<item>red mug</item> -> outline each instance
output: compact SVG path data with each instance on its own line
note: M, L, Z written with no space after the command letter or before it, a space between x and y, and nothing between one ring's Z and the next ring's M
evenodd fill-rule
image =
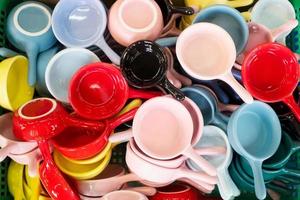
M260 45L252 50L246 57L243 63L242 68L242 76L243 82L247 90L256 98L262 101L267 102L273 103L281 101L288 105L298 120L300 122L300 108L293 97L293 93L296 88L297 87L300 75L300 70L297 58L290 49L280 44L276 43L269 43Z
M75 73L71 80L69 90L69 100L72 106L76 113L83 117L90 119L99 120L108 118L113 116L119 112L123 107L129 98L142 98L147 99L161 95L161 92L147 91L140 90L134 89L129 87L125 79L119 69L115 66L111 64L100 62L90 64L83 67Z
M150 197L149 196L150 200L198 200L197 196L197 192L192 188L189 186L185 184L179 183L174 183L176 184L172 184L165 187L157 188L157 192L154 196Z
M28 102L22 106L14 113L13 120L13 130L16 137L28 141L37 141L40 150L44 160L39 169L40 178L45 188L52 199L60 200L61 199L70 199L79 200L79 196L71 187L57 168L52 159L49 148L48 140L62 131L67 124L73 123L80 126L95 124L94 122L89 124L69 117L67 113L63 108L61 104L52 99L46 98L38 98Z

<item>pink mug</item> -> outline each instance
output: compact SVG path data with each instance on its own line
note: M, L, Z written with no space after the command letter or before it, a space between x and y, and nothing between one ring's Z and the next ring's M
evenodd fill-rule
M114 39L119 43L124 46L128 46L133 43L139 40L149 40L153 41L159 37L162 31L164 26L162 13L157 3L153 0L138 0L140 1L132 0L117 0L110 9L109 14L109 18L108 27L111 34Z

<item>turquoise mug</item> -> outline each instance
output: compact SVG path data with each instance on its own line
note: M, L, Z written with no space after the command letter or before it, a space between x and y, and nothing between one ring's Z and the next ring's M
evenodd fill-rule
M255 101L251 104L244 104L232 114L229 120L227 131L230 143L235 151L246 159L250 164L254 175L255 191L256 195L258 199L264 199L266 196L266 187L265 187L262 169L262 165L263 161L271 157L275 153L279 146L281 139L281 128L279 120L274 110L268 105L262 102Z
M48 97L52 96L51 95L46 85L45 78L45 76L46 68L48 64L52 57L54 57L57 52L58 52L60 48L56 45L51 48L47 50L42 52L38 55L37 64L37 81L35 86L37 93L41 96Z
M217 103L215 98L207 89L194 86L189 86L191 87L186 87L181 89L182 92L188 97L195 102L200 109L202 113L204 121L204 125L212 124L217 126L223 130L226 131L229 118L225 115L220 112L217 108Z
M29 59L29 74L28 81L31 86L35 84L36 80L36 71L37 57L39 53L48 49L52 47L57 41L53 33L51 26L51 10L49 7L42 3L32 1L28 1L18 5L12 9L8 16L7 21L6 30L6 34L9 41L13 46L22 51L26 52Z
M298 141L293 141L291 137L285 132L283 130L282 135L281 142L279 147L274 155L268 159L263 163L263 167L267 169L279 169L287 165L291 158L294 154L300 151L300 142Z
M0 61L1 61L6 58L13 57L19 55L18 53L13 51L9 49L4 47L0 47Z

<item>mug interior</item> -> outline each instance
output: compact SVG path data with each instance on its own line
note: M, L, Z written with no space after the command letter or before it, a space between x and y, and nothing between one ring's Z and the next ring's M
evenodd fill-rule
M157 97L148 101L142 105L136 114L133 125L133 133L137 144L146 154L150 155L155 158L160 159L158 158L168 159L173 158L181 154L187 147L191 142L193 134L193 122L191 116L185 107L179 102L170 98L161 98Z
M244 62L243 65L242 75L245 86L250 92L254 96L259 99L266 101L279 101L282 99L291 95L296 87L298 83L299 71L298 61L291 51L287 48L279 44L273 43L269 43L257 47L249 53Z
M121 22L125 25L130 29L137 30L149 30L155 25L157 21L158 15L156 8L154 4L156 4L155 1L147 1L143 0L139 1L131 0L126 0L128 1L123 1L120 6L119 15Z
M268 106L263 103L257 102L244 106L236 116L236 120L234 126L236 133L236 138L238 142L240 147L244 149L247 153L254 157L259 158L266 158L274 154L277 149L280 142L281 134L281 130L280 125L275 112Z
M294 9L292 5L289 1L275 0L267 0L265 1L260 1L253 7L252 12L252 18L251 16L252 21L262 24L266 26L271 29L277 28L278 27L284 24L289 20L291 19L295 19L295 13Z
M127 48L124 53L121 60L121 69L123 74L130 84L136 87L152 87L160 81L164 77L167 70L168 64L167 59L162 49L157 45L150 41L139 41L134 43Z
M64 102L68 102L68 90L70 81L75 72L83 66L87 64L93 63L99 61L98 57L93 53L88 50L77 48L69 49L63 50L54 56L50 61L47 67L46 72L46 83L49 90L52 95L57 99Z
M46 7L41 4L39 4L31 2L23 5L18 8L15 13L14 18L14 23L18 30L24 34L26 35L33 36L38 36L43 34L47 32L51 27L51 14L47 7Z
M177 41L176 48L177 55L180 62L182 66L187 73L195 78L204 79L204 80L215 79L221 75L225 74L229 72L236 58L236 51L234 43L230 35L222 28L216 25L204 22L200 23L194 24L185 29L179 37Z
M46 98L40 98L31 101L25 104L20 108L18 112L21 117L25 119L38 119L48 115L52 113L57 107L57 103L55 100Z
M67 46L90 46L96 43L103 34L106 28L107 22L107 18L105 9L103 5L100 1L94 0L88 1L60 1L56 6L54 10L52 18L53 24L53 30L55 35L61 42Z

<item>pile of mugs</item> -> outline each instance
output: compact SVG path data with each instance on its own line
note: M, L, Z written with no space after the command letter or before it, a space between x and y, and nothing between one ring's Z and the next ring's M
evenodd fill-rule
M175 6L171 0L118 0L108 7L100 0L70 0L44 1L26 1L18 4L7 14L5 34L11 46L0 48L0 57L5 59L0 63L0 106L7 110L0 117L0 162L9 156L12 160L8 169L7 182L11 193L15 199L101 199L160 200L175 199L188 200L211 199L207 195L217 188L222 199L229 200L239 196L243 192L254 192L258 199L265 199L268 192L274 199L283 194L288 194L299 185L300 169L294 168L292 158L300 148L300 97L298 55L285 46L285 38L298 24L292 4L286 0L232 0L217 1L211 0L185 0L186 7ZM125 163L114 165L111 161L113 148L124 142ZM234 8L252 6L249 11L241 13Z

